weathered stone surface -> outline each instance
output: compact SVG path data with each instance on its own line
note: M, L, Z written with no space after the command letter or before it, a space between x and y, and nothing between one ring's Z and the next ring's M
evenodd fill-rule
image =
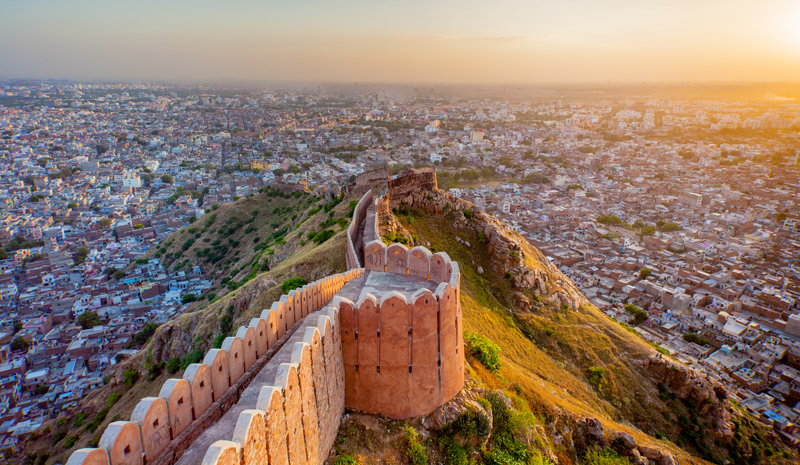
M262 386L257 402L256 408L265 412L266 424L266 442L270 465L289 465L289 460L287 440L287 430L286 419L284 411L284 403L283 394L281 388L276 386Z
M630 450L636 448L636 443L634 438L630 434L623 432L619 432L618 437L620 442L623 447Z
M193 417L191 395L191 387L187 381L183 379L168 379L162 386L159 395L167 403L171 436L174 440L192 421Z
M436 283L447 282L449 281L447 270L448 264L452 261L446 252L437 252L430 257L430 279Z
M65 465L110 465L108 453L105 449L99 448L83 448L77 450L71 454Z
M316 463L323 463L328 452L322 448L324 432L329 424L338 424L338 420L333 414L328 397L326 386L325 360L320 333L317 327L308 327L305 332L303 341L309 346L311 353L312 381L317 412L319 427L316 433L317 438L318 452L315 458ZM309 454L309 462L312 458Z
M218 400L227 390L230 386L229 379L229 369L228 356L226 351L221 349L210 349L202 362L209 367L211 375L214 401Z
M210 446L202 460L201 465L241 465L241 448L236 442L224 440L219 440Z
M644 457L651 460L659 460L663 455L661 450L657 448L646 445L639 445L638 448L639 453Z
M153 461L167 446L171 440L167 402L163 398L157 397L144 397L137 405L134 409L131 415L131 420L139 424L145 456L147 462Z
M243 348L243 352L244 370L247 371L255 362L257 358L257 349L255 337L255 330L251 327L246 327L242 326L237 331L236 336L242 340Z
M409 249L402 244L396 243L391 245L387 248L386 257L387 272L396 274L405 275L407 274L408 262L408 257Z
M273 346L279 338L278 333L279 333L278 316L274 303L272 309L262 311L260 317L265 321L267 329L267 344L268 348Z
M109 455L111 465L144 465L143 455L144 451L142 445L139 425L135 422L131 421L118 421L110 423L101 437L99 443L99 447L107 450Z
M439 302L439 317L438 324L441 367L440 368L441 380L442 400L447 401L457 394L463 386L463 370L459 372L460 368L459 357L463 359L463 352L458 345L458 335L456 334L458 326L457 315L457 296L455 290L448 284L443 283L438 286L435 294Z
M280 339L285 333L287 329L285 313L286 312L285 301L279 301L277 302L273 302L271 309L275 312L276 325L277 331L276 333L277 339Z
M283 363L278 367L278 371L276 375L276 384L282 388L284 399L284 410L286 417L289 457L290 464L295 465L306 465L307 459L302 420L302 401L298 376L298 365L290 363Z
M313 380L311 350L310 345L304 342L296 342L293 348L291 361L298 366L298 375L302 412L302 420L304 440L306 448L306 456L309 464L315 465L318 463L320 438L319 437L319 430L318 415Z
M255 409L250 409L240 412L233 434L233 441L239 444L241 448L242 460L242 465L256 465L268 463L268 456L266 444L266 420L264 411Z
M409 356L409 336L408 305L404 296L395 291L383 295L380 302L379 384L375 387L378 391L378 402L375 410L391 418L401 419L410 416L410 383L409 368L411 364Z
M386 246L379 240L374 240L364 246L365 266L366 270L384 271L385 269Z
M411 309L412 327L411 360L412 369L411 376L411 390L410 409L413 416L429 414L442 403L438 364L439 360L439 340L437 315L438 311L438 301L431 291L424 289L417 292L412 296Z
M321 336L326 369L325 384L329 401L330 410L333 412L332 416L337 421L328 423L321 432L321 448L328 451L332 446L338 431L338 421L343 413L344 399L344 386L339 384L337 380L339 371L336 366L341 360L341 355L336 355L337 347L336 336L330 319L326 314L318 318L317 328Z
M287 330L293 326L296 321L295 318L296 290L291 290L288 295L284 295L280 297L280 302L284 304L284 312L285 330Z
M249 325L253 330L256 350L256 358L259 358L267 352L269 346L268 339L267 324L265 319L261 318L251 318Z
M229 370L229 379L231 385L235 384L244 373L245 371L244 351L243 342L239 337L227 337L223 342L222 349L226 351L228 356Z
M213 402L213 392L211 372L209 366L205 364L190 364L185 371L183 377L191 386L191 397L192 403L193 419L197 419L210 407Z

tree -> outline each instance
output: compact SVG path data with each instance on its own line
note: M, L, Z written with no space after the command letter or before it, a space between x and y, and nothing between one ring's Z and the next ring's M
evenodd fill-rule
M663 232L670 232L679 231L682 227L676 223L672 222L668 222L663 224L662 228L661 228Z
M89 249L86 247L80 247L76 253L74 257L75 265L79 265L84 263L89 253Z
M112 224L114 220L109 218L103 218L98 221L98 226L102 229L106 229Z
M29 346L29 343L22 337L16 337L11 343L11 349L12 351L16 351L27 350Z
M97 144L96 146L96 150L98 154L98 155L102 155L106 152L108 151L108 147L104 145L100 144Z
M102 324L99 315L95 312L91 311L87 311L78 316L78 322L83 329L89 329Z
M193 302L197 300L197 296L194 294L185 294L181 299L181 304L185 304Z
M173 182L173 178L172 176L168 174L165 174L160 177L160 178L162 182L168 184L172 184Z
M639 273L639 275L640 279L644 279L652 275L652 271L650 269L646 268L642 268Z
M74 202L70 202L68 205L69 208L73 209L78 208L78 204Z
M127 273L123 270L118 270L120 271L116 271L113 275L114 279L119 280L123 278L126 274Z
M640 237L649 236L654 236L656 231L655 226L645 226L639 231L639 235Z
M646 312L635 305L629 304L625 304L624 308L628 313L634 316L633 322L632 320L633 325L637 325L647 320L648 316L647 312Z

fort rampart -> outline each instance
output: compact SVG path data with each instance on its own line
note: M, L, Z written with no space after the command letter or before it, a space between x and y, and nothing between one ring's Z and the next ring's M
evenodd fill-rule
M181 379L169 379L163 384L158 397L147 397L141 400L133 410L130 421L119 421L111 423L101 437L98 448L80 449L71 455L68 465L170 464L176 462L186 448L208 427L217 421L230 407L238 402L241 393L260 370L279 350L296 350L283 347L295 324L326 305L347 282L363 275L363 269L353 269L306 285L283 296L257 318L251 319L249 325L239 328L236 335L225 339L221 349L210 349L201 363L189 365ZM309 349L321 347L325 340L329 340L325 353L325 360L336 360L336 353L341 354L336 314L319 317L321 330L308 336ZM327 372L319 368L316 375L327 379ZM335 416L334 436L341 412ZM340 410L344 409L342 385L342 396ZM319 358L323 354L318 351L314 357ZM337 336L332 336L335 327Z

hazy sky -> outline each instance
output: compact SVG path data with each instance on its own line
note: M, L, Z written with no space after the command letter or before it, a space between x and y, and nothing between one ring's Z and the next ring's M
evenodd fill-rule
M637 81L800 81L800 0L470 0L385 1L339 0L213 0L112 1L108 0L0 0L0 77L96 79L216 80L259 81L269 80L423 82L498 82L505 83Z

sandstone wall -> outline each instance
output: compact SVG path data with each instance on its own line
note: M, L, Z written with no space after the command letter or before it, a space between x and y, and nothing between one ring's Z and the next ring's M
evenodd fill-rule
M231 440L222 439L217 441L209 447L203 460L203 465L289 465L319 465L324 463L333 445L344 410L345 385L338 307L344 300L336 299L333 306L327 307L314 325L306 328L302 341L280 350L292 352L290 362L279 365L273 384L261 387L255 408L242 411L239 416Z
M356 246L359 240L359 228L361 223L365 221L368 209L372 201L372 190L368 190L362 197L355 208L353 217L347 231L347 240L346 263L349 270L362 268Z
M266 363L280 350L292 350L294 371L287 372L285 383L298 388L298 395L286 397L296 405L286 406L286 415L296 429L301 425L317 432L319 436L301 431L296 438L298 445L302 443L304 456L309 454L305 449L307 444L315 460L306 457L302 463L317 463L324 449L326 456L335 438L339 420L344 410L344 370L341 366L341 342L339 338L338 309L329 308L311 333L305 334L305 341L300 349L282 346L281 337L298 321L326 305L347 282L363 275L363 269L353 269L346 272L330 276L293 291L244 327L240 328L234 337L226 338L221 349L210 349L202 364L192 364L185 370L183 379L170 379L165 382L158 397L148 397L141 400L134 409L130 420L111 423L102 436L98 448L79 449L68 459L71 465L167 464L173 463L202 431L238 401L239 395ZM263 463L252 457L261 457L249 442L266 435L257 432L272 427L259 416L264 412L248 410L246 424L237 438L238 450L222 444L212 452L223 464L235 454L244 454L253 463Z
M346 382L345 401L348 408L371 413L378 413L397 419L426 415L453 397L461 390L464 380L464 360L460 297L460 272L458 266L444 252L433 254L424 247L415 247L410 250L402 244L386 245L379 239L365 245L365 265L367 270L396 274L418 281L433 281L439 284L434 293L423 286L409 298L398 292L389 292L379 297L363 293L357 303L341 302L342 346Z

